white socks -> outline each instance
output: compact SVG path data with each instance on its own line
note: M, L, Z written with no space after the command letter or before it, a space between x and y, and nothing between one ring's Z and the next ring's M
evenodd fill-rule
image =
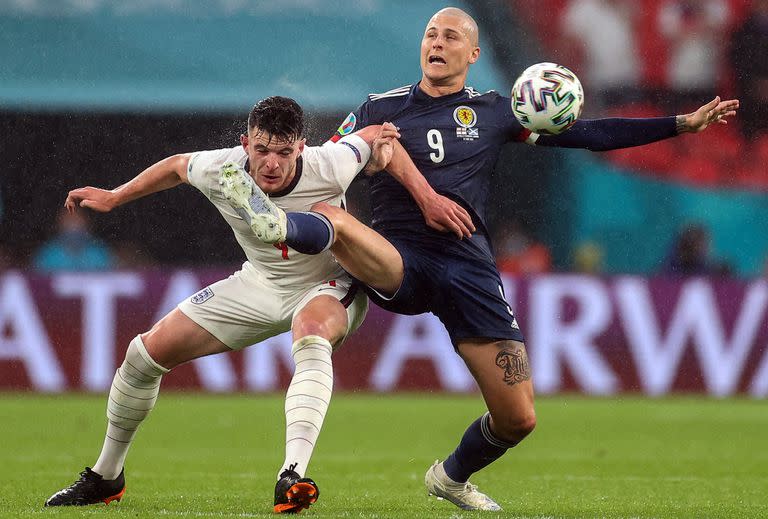
M107 408L108 425L103 448L93 470L107 480L115 479L122 471L125 458L131 443L141 422L146 418L154 406L156 401L162 376L169 371L158 364L149 356L140 336L136 336L129 344L123 364L118 368L110 390Z
M286 395L285 407L286 425L286 458L280 473L292 466L300 477L304 477L315 444L319 435L331 397L333 385L332 355L332 346L328 340L318 336L310 335L297 340L291 348L295 364L295 371Z
M311 334L293 343L292 352L295 364L295 371L286 395L285 405L286 435L285 461L280 473L292 466L300 476L304 476L327 411L333 390L332 346L328 340ZM108 425L103 448L93 470L107 480L115 479L122 471L127 452L141 422L146 418L156 402L162 375L170 371L158 364L149 355L141 339L139 335L129 344L124 362L117 370L109 395L107 410Z

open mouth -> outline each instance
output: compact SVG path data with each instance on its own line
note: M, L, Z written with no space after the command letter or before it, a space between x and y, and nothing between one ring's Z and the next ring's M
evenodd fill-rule
M428 61L430 64L437 63L442 64L446 64L445 60L442 57L433 55L428 57Z

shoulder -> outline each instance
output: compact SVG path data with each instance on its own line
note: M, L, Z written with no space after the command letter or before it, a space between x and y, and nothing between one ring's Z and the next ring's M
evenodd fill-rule
M389 107L398 106L406 102L412 93L413 85L409 84L381 93L369 93L364 104L368 106L369 109L385 109Z
M480 103L485 103L494 105L502 104L509 101L509 98L504 97L495 90L490 90L483 92L477 90L470 86L465 86L464 90L468 99Z
M244 163L246 158L245 150L240 145L235 147L200 151L191 153L187 169L188 176L195 173L200 174L218 170L220 166L227 162L235 162Z
M200 190L210 198L211 193L217 185L221 166L227 162L235 162L241 165L245 164L247 156L241 145L236 147L194 152L190 156L187 168L187 179L190 184Z
M352 160L358 164L362 164L364 159L366 163L369 152L367 144L359 137L355 135L349 135L335 142L329 141L320 146L306 146L302 155L306 168L310 175L324 175L324 169L328 168L332 169L340 163Z
M210 166L218 166L228 161L237 160L245 157L246 154L244 149L239 145L234 147L209 150L198 151L190 154L190 169L196 164L200 165L204 164Z
M372 93L368 94L368 101L379 101L383 99L402 97L409 96L413 87L413 84L409 84L381 93Z
M500 96L495 90L489 90L485 92L481 92L477 90L471 86L465 86L464 90L467 96L471 99L477 98L490 99L495 98Z
M359 106L357 110L349 115L337 132L337 136L341 137L350 133L354 130L357 124L361 127L373 124L379 124L401 110L402 110L410 98L414 87L413 85L404 85L404 86L380 93L373 93L369 94L364 102Z
M466 102L469 107L474 107L486 115L490 114L492 120L505 121L513 116L511 106L511 99L498 93L497 91L491 90L484 92L480 92L471 87L465 87Z
M332 169L334 164L335 154L340 144L329 142L320 146L306 146L301 156L303 161L302 170L302 175L311 178L323 178L328 177L328 171Z
M301 157L304 163L304 168L311 167L316 164L321 160L328 155L326 147L334 143L329 142L325 145L315 146L305 146L301 154Z
M512 109L512 102L511 98L500 94L495 90L491 90L481 93L472 89L468 94L470 97L470 106L475 105L479 108L481 108L483 112L492 114L492 119L504 126L516 123Z
M343 193L336 178L335 170L338 159L335 151L339 145L330 142L321 146L305 146L300 158L301 162L297 167L298 178L295 182L295 189L291 189L283 198L287 200L294 199L303 199L309 196L315 201L320 201L319 195L337 195Z

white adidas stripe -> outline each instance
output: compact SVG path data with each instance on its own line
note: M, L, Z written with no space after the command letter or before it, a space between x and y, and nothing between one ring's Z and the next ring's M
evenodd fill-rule
M405 90L409 90L411 88L412 84L408 84L410 85L406 85L399 87L384 92L376 93L372 93L368 95L385 95L398 92Z
M376 100L385 98L398 97L404 96L409 94L412 86L411 84L382 93L372 93L368 96L370 100ZM464 90L470 98L478 97L485 94L476 90L472 87L465 87ZM492 89L484 93L489 93L494 92Z
M496 92L494 90L490 90L483 93L480 92L476 90L472 87L465 87L465 91L468 95L471 98L480 96L486 94L492 93Z
M406 95L409 93L412 85L407 85L382 93L375 93L369 94L369 99L374 100L390 97L394 97Z

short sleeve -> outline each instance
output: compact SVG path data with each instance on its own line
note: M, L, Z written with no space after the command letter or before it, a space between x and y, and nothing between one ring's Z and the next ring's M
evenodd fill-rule
M206 197L211 198L211 183L218 171L219 166L225 162L232 151L231 147L225 149L211 150L192 153L187 168L187 176L189 183L201 191Z
M343 193L368 162L371 152L369 145L361 138L355 135L348 135L335 142L330 142L321 147L323 158L329 162L331 170Z
M382 121L377 121L372 114L371 100L367 100L354 111L347 116L330 139L331 142L336 142L346 136L350 135L354 132L367 126L375 124L381 124Z

